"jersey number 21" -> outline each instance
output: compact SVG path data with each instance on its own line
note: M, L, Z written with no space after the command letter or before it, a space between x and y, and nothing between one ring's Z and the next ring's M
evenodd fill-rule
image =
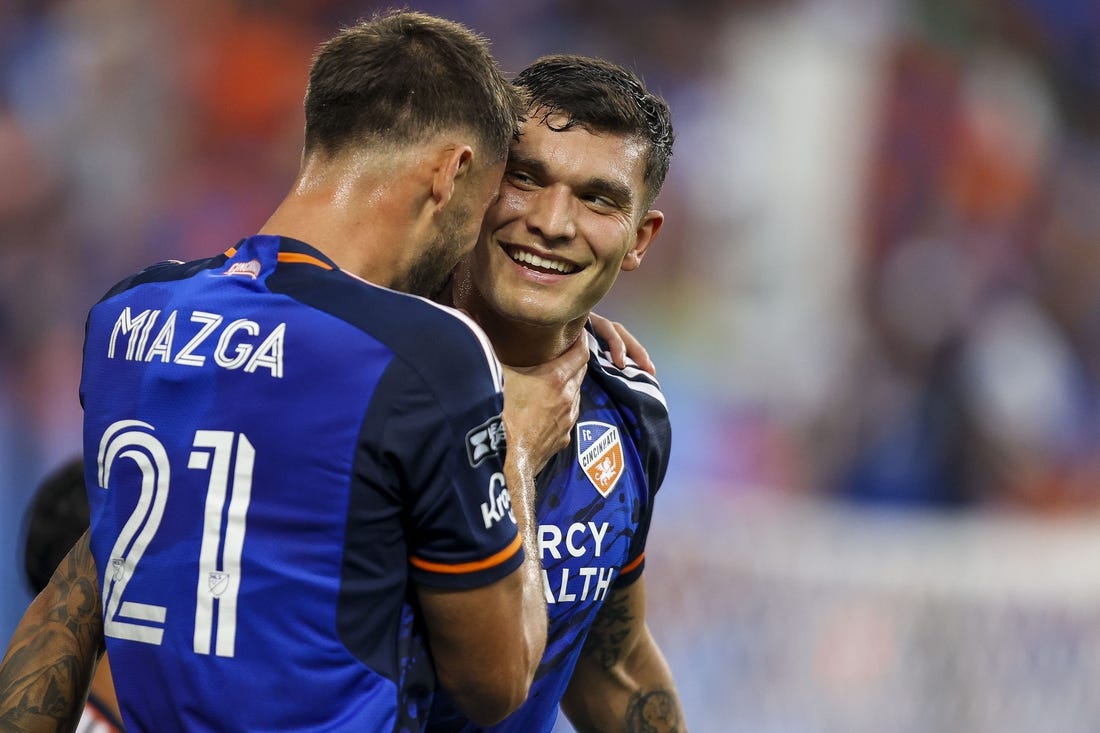
M187 468L209 472L197 577L193 650L200 655L214 653L225 658L234 656L241 560L252 481L255 450L245 435L228 431L196 430ZM122 420L109 425L100 442L98 454L98 485L108 490L112 467L117 458L132 459L142 474L139 499L119 534L107 562L102 592L105 636L161 645L166 619L166 607L125 598L128 583L160 525L170 489L171 473L167 452L149 424L135 420ZM214 627L214 605L217 603L217 623ZM228 511L223 511L228 496Z

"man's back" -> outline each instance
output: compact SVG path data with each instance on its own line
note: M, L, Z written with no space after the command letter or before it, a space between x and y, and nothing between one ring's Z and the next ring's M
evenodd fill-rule
M124 283L94 308L89 319L81 393L85 409L85 445L92 512L92 548L101 581L107 642L129 730L373 730L415 729L435 683L409 581L450 588L474 588L508 575L523 559L515 524L492 501L494 484L503 489L502 449L473 456L468 435L500 418L499 369L480 335L461 318L421 299L370 286L340 272L322 254L295 240L257 235L224 256L198 263L159 265Z

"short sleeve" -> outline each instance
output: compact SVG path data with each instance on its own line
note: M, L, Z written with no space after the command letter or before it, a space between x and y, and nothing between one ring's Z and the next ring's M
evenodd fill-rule
M503 471L506 444L502 420L503 397L484 364L484 356L462 359L460 354L451 354L445 376L395 365L393 382L387 386L396 396L391 404L382 439L387 461L399 479L405 515L410 575L418 583L434 587L464 589L484 586L508 575L522 564L524 554Z

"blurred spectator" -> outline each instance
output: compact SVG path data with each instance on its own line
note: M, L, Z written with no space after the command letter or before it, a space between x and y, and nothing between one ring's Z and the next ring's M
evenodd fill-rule
M654 357L673 411L676 446L663 494L667 516L720 513L724 498L749 493L795 492L896 506L1079 514L1100 510L1100 135L1100 5L1094 0L703 0L630 3L623 0L518 0L511 2L420 0L410 6L456 18L488 35L505 68L518 69L540 53L564 51L603 55L636 68L670 102L678 131L677 160L658 205L667 215L666 233L638 275L605 302L607 313L636 330ZM52 0L6 3L0 15L0 406L0 536L17 555L18 522L35 479L80 448L81 414L76 396L86 309L119 277L157 259L205 256L254 231L296 171L286 140L301 135L301 79L317 39L387 3L343 0ZM21 592L0 593L0 630L10 632L28 600ZM0 568L0 588L22 588L15 569Z
M34 493L32 503L25 518L25 531L26 539L23 557L27 582L33 594L37 595L45 588L54 572L73 546L89 527L90 511L85 486L83 460L77 457L65 462L43 478ZM97 666L81 719L75 733L115 733L123 729L109 664L105 655Z

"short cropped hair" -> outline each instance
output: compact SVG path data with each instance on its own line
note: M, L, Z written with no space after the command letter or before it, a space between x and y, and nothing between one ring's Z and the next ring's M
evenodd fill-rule
M80 458L72 458L45 477L37 488L25 516L26 538L24 553L24 564L27 581L31 591L37 595L46 587L55 570L75 543L89 527L90 514L84 479L83 462Z
M487 159L495 162L504 158L526 110L518 91L509 83L490 53L487 40L457 22L414 11L399 10L382 12L345 29L319 47L311 66L305 102L305 151L335 154L353 146L369 144L415 144L447 130L465 130L473 133L487 154Z
M574 55L557 54L540 57L517 75L513 83L527 95L530 113L546 125L550 116L560 114L567 118L567 123L550 129L567 130L577 125L596 131L638 138L648 145L644 174L648 206L659 194L671 162L674 134L669 106L665 100L646 89L643 81L637 74L617 64L603 59Z

